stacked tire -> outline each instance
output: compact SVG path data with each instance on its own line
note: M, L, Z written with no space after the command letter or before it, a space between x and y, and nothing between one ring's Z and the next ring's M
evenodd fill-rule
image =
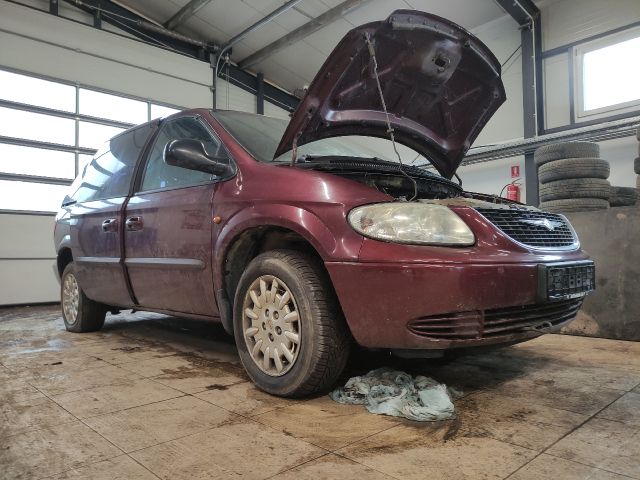
M599 144L587 142L571 142L548 145L541 147L534 152L534 159L538 168L540 208L547 211L557 213L598 210L609 208L609 199L611 192L611 187L607 179L610 172L610 167L608 162L600 158Z

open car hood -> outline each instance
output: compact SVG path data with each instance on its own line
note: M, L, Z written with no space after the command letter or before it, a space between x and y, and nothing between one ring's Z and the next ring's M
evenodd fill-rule
M359 135L389 138L384 111L380 99L367 40L368 36L374 48L382 90L396 141L413 149L429 159L442 176L451 178L478 134L506 98L500 75L500 63L486 46L463 28L438 16L411 10L396 10L384 21L369 23L351 30L334 49L317 74L295 112L275 153L275 158L297 146L328 137L348 135Z

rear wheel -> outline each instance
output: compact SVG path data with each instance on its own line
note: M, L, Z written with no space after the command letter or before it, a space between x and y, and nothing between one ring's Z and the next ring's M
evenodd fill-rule
M235 297L234 316L235 339L243 366L255 384L268 393L289 397L298 397L326 390L332 386L343 370L349 354L350 338L334 292L328 277L322 266L315 258L300 252L288 250L274 250L260 255L252 260L240 279Z
M86 297L79 284L76 276L73 261L65 267L61 280L61 298L62 314L66 329L72 332L88 332L100 330L104 323L107 310L107 307Z

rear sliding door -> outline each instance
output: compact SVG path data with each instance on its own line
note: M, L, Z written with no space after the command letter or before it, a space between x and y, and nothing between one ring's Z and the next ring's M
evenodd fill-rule
M125 132L111 139L96 155L87 167L81 179L77 180L78 188L71 196L71 200L75 202L71 207L71 248L78 280L86 295L91 299L114 306L132 306L133 302L127 286L124 267L123 233L123 207L129 193L137 161L149 138L156 128L157 123L150 123Z

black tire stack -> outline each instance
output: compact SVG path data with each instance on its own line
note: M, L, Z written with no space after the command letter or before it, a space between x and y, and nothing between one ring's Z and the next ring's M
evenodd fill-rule
M534 159L538 168L540 205L541 210L557 213L609 209L609 199L611 192L611 187L607 179L611 170L608 162L600 158L599 144L587 142L570 142L549 145L541 147L534 152Z

